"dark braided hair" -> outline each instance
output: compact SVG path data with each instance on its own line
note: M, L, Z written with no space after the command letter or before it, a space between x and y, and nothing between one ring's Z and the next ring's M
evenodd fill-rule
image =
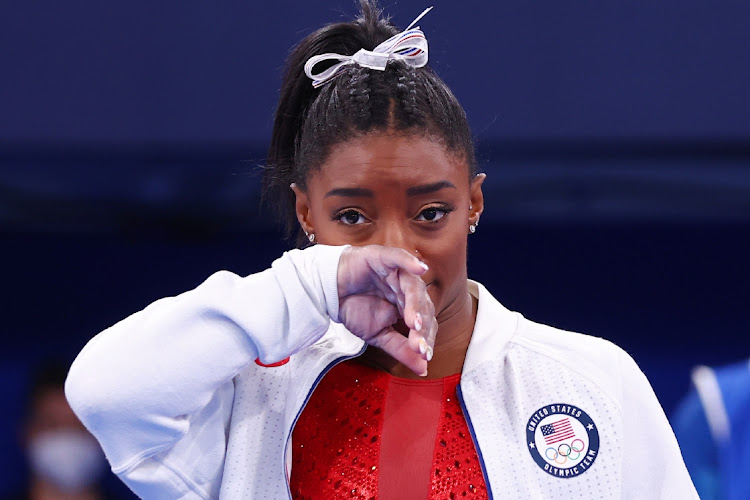
M298 244L307 242L298 226L294 195L288 185L295 183L304 191L310 174L325 162L332 147L369 132L395 132L425 135L442 144L447 151L466 161L470 178L477 172L473 141L464 110L446 85L429 66L416 69L400 61L389 61L385 71L373 70L354 64L346 66L334 79L315 89L304 71L304 64L313 56L329 52L352 56L360 49L370 50L400 31L385 18L374 0L359 0L361 15L353 21L327 25L304 38L291 52L283 79L263 181L265 201L274 204L285 223L288 237L296 233ZM324 62L314 68L320 71Z

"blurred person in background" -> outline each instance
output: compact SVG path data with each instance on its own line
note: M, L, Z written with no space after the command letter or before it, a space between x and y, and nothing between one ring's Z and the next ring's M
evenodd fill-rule
M106 461L100 446L75 415L65 397L64 384L67 373L67 365L53 361L46 361L35 371L28 397L27 413L22 434L23 447L26 453L29 472L29 478L24 492L9 499L18 500L95 500L105 498L100 486L100 481L107 469Z
M692 388L680 404L672 420L674 431L682 450L685 463L702 500L750 500L750 414L750 359L716 368L701 365L692 372Z

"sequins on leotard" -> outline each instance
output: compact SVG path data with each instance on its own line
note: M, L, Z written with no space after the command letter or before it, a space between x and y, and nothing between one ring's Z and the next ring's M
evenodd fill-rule
M397 378L354 361L347 361L336 366L325 376L311 397L294 429L292 447L293 452L290 486L293 499L335 498L383 499L403 497L406 492L420 491L418 497L436 499L486 498L487 494L477 454L456 396L456 388L461 375L435 380L416 381ZM402 428L413 422L427 425L417 429L434 437L425 441L417 436L410 440L413 431ZM388 472L381 477L381 468Z

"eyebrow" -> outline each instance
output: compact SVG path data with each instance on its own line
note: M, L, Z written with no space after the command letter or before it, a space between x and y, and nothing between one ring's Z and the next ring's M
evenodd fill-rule
M445 180L434 183L412 187L407 189L406 192L408 196L414 196L432 193L440 190L446 188L451 188L456 189L455 185L450 182Z
M375 196L372 190L363 188L334 188L327 193L323 198L327 198L332 196L351 197L367 197L371 198Z
M405 193L409 196L417 196L432 193L447 188L451 188L456 189L455 185L446 180L433 183L408 188ZM349 197L362 197L373 198L374 194L372 190L364 188L334 188L325 194L324 199L332 196Z

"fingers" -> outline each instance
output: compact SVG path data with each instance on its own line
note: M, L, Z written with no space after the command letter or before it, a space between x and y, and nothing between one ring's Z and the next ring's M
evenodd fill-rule
M345 314L344 324L354 333L371 344L379 347L420 375L426 375L427 362L431 360L438 326L433 305L421 276L428 270L427 266L416 257L403 249L378 246L352 247L342 253L339 270L339 297L342 305L346 303L350 312L359 311L359 301L349 301L345 298L375 293L394 306L410 330L407 338L378 321L367 321L358 314Z
M381 258L386 270L397 268L395 272L383 276L385 282L396 297L400 313L410 330L407 343L412 352L416 353L426 362L432 359L437 327L434 307L427 292L426 285L420 277L427 269L426 265L407 252L401 249L385 249Z
M368 255L368 260L373 270L380 276L384 278L392 272L398 270L403 270L414 275L420 276L428 270L428 266L423 262L413 255L402 249L389 247L366 247L373 250Z
M348 328L350 332L369 343L381 330L394 324L399 316L397 308L389 301L377 296L369 295L354 295L342 300L340 308L340 321Z
M378 285L399 270L418 276L423 274L428 270L427 266L416 257L402 249L372 245L364 247L349 247L342 252L337 273L338 291L340 297L370 291L374 288L389 293L389 300L396 297L384 290ZM391 292L398 292L392 288Z
M422 355L412 349L409 340L395 330L391 327L387 327L380 332L370 343L382 350L399 362L406 366L419 376L427 376L427 362Z
M413 351L419 353L427 361L431 361L438 327L434 307L428 294L424 281L417 277L406 273L399 273L399 284L404 296L405 306L402 312L405 324L410 328L408 339L409 346Z

